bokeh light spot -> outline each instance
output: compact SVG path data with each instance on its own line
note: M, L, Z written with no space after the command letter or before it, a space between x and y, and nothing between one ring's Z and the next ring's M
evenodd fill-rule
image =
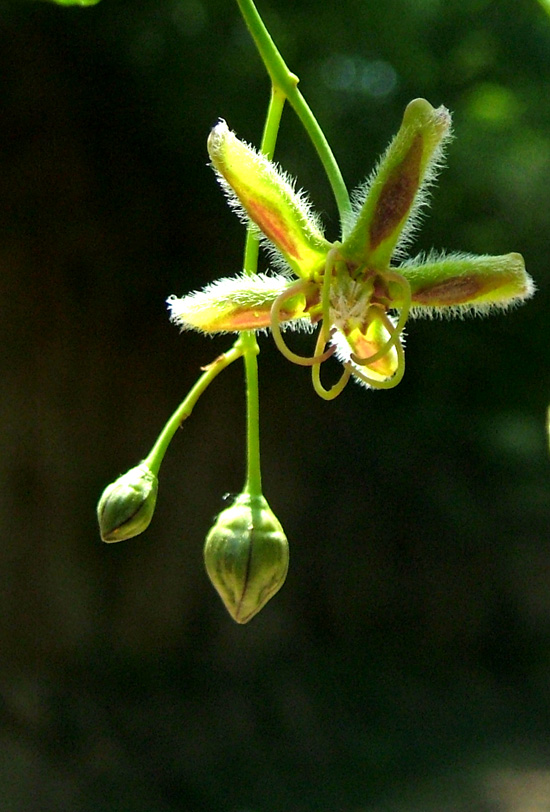
M388 96L395 90L398 80L397 73L391 64L384 60L377 59L367 60L358 55L333 54L325 60L322 66L322 77L325 84L330 90L365 95L375 98L380 98Z

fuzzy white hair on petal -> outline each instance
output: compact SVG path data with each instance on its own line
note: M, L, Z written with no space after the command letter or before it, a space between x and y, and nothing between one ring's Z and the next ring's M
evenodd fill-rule
M228 307L238 306L248 308L264 306L274 301L289 285L289 279L282 275L257 274L249 275L244 273L236 277L229 277L216 280L208 284L202 289L180 297L172 295L166 300L171 320L183 330L195 329L204 332L200 325L201 317L213 312L222 314ZM211 332L229 332L225 330L215 330Z
M411 243L422 222L424 211L430 205L430 192L437 179L438 175L445 164L445 156L447 144L452 140L453 136L450 126L441 139L428 161L422 181L418 189L413 203L394 250L393 255L396 260L403 260ZM386 149L368 178L351 193L351 209L343 224L343 231L346 235L351 233L360 214L363 206L371 190L378 179L379 171L392 147L394 142L393 140ZM442 107L437 111L450 117L450 113Z
M207 324L218 315L222 317L225 312L234 308L250 309L270 307L278 296L286 290L292 283L286 276L260 273L252 275L243 273L239 276L219 279L207 284L204 288L181 297L173 295L168 297L167 304L171 321L184 330L194 330L209 334L230 333L235 331L224 329L208 329ZM281 329L290 329L310 331L314 328L305 312L303 315L280 322ZM270 327L258 327L255 332L267 332Z
M518 276L524 287L506 299L489 301L476 301L445 305L413 304L408 315L412 318L442 319L453 318L463 319L468 317L485 316L505 312L517 307L533 296L536 291L536 286L533 280L525 271L522 258L517 255L518 261L517 266L519 270ZM413 284L415 279L423 279L426 275L425 266L448 263L464 264L463 270L456 277L467 276L486 263L494 267L495 274L500 270L496 263L500 259L502 263L502 272L510 271L509 260L514 255L506 255L501 258L489 255L473 255L466 252L455 252L450 254L433 249L406 260L397 269Z
M221 145L224 140L232 139L248 150L258 175L277 187L284 204L292 206L296 212L303 228L315 239L324 240L322 223L319 214L314 210L305 190L296 190L296 180L275 162L269 159L250 144L238 138L234 132L229 130L225 121L221 119L211 133L209 141L215 151L221 149ZM229 205L244 225L250 226L271 260L278 273L289 274L293 272L279 250L263 233L250 217L243 204L229 182L218 168L212 163L218 181L227 199Z

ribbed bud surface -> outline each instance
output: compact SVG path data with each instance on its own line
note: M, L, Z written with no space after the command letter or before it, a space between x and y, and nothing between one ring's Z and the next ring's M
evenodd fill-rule
M242 492L230 507L222 511L207 536L204 549L205 566L211 581L233 619L240 624L246 623L256 615L283 584L287 574L289 557L288 543L281 525L263 496L253 496Z
M128 471L105 489L96 508L102 541L115 542L128 539L138 535L144 531L150 523L155 509L158 487L158 482L157 478L146 465L142 463Z

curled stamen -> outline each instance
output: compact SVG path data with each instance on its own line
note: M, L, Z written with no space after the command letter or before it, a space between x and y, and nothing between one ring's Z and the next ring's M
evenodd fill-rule
M320 379L320 374L321 362L312 366L312 383L315 391L319 396L328 401L336 398L343 390L351 377L352 371L351 367L347 364L342 374L338 382L328 389L323 386ZM316 354L320 348L326 344L323 334L323 330L321 329L318 336L315 349Z
M409 315L411 304L411 289L408 280L396 271L387 271L383 273L387 280L395 282L401 286L403 293L403 305L400 311L400 315L396 325L389 330L390 336L383 346L374 354L366 358L361 358L352 352L351 358L354 363L360 366L368 366L385 356L391 349L399 343L399 339Z
M328 253L326 259L321 295L321 303L322 323L321 330L325 344L328 343L330 336L330 291L335 258L338 256L338 247L333 247Z
M402 379L405 371L405 356L403 348L398 338L395 334L396 330L389 319L384 313L380 317L383 321L384 325L393 339L398 361L396 370L390 379L378 380L370 377L361 372L350 362L346 362L344 365L352 374L360 380L373 388L382 389L389 389L398 385Z
M283 339L280 327L280 312L285 301L294 296L307 290L311 283L310 280L300 280L284 291L275 299L271 308L271 321L270 325L274 341L278 349L287 359L296 364L304 366L311 366L321 363L329 358L334 352L334 348L331 347L321 354L310 357L301 356L291 351Z

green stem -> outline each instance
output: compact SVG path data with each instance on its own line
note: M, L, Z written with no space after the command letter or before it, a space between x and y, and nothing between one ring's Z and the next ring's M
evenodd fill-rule
M254 333L243 333L241 338L243 346L245 346L244 359L246 382L247 414L247 472L244 490L252 496L262 495L260 448L259 413L259 396L257 356L260 351Z
M346 238L348 225L351 221L351 215L352 209L349 195L339 167L329 144L311 109L299 89L295 86L288 96L288 101L295 111L308 134L315 148L324 168L335 198L339 214L340 224L342 232L340 236L342 242Z
M351 206L349 195L340 170L329 144L313 113L298 88L298 78L289 69L271 37L252 0L237 0L240 11L253 39L274 87L278 89L284 94L295 111L309 136L318 154L332 189L338 209L343 230L350 219ZM346 234L342 234L343 240Z
M261 150L269 159L273 158L282 114L286 98L285 94L277 87L273 85L261 143ZM253 229L249 226L247 229L244 260L244 269L247 274L253 275L257 272L259 249L259 241Z
M218 374L229 365L243 355L243 349L238 339L231 349L217 357L213 362L206 367L204 372L189 392L186 397L167 422L150 452L144 461L153 473L157 476L165 453L174 435L185 419L189 417L198 399Z
M259 424L259 394L257 357L259 349L255 333L250 330L242 333L235 346L239 344L243 349L246 380L247 414L247 474L245 491L254 496L261 495L260 435ZM277 86L273 85L261 143L261 151L269 158L273 158L282 113L286 97ZM245 272L253 276L257 271L259 242L249 225L245 244L244 267Z

